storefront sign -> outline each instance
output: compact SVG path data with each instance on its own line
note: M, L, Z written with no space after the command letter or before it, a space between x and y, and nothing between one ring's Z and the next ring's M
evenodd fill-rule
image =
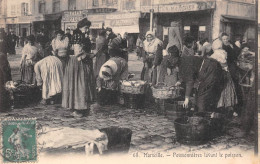
M43 15L37 15L33 17L32 20L33 21L44 21L45 19Z
M65 11L63 15L62 20L64 22L77 22L84 18L84 12L81 10L77 10L79 11Z
M31 23L32 19L32 16L20 16L22 17L18 17L17 23L21 24L25 23L23 24Z
M158 12L159 6L157 5L153 5L155 6L141 6L141 11L144 13L150 12L151 9L155 10L154 11L154 12Z
M110 14L106 15L106 19L112 19L110 20L119 19L125 19L136 18L140 18L140 12L137 12L133 13L122 13Z
M87 9L83 11L86 13L111 13L117 11L117 9L113 8L95 8L91 9Z
M210 0L211 1L201 2L179 3L170 4L166 4L160 5L160 4L152 6L142 6L141 9L142 12L150 12L150 9L154 9L154 12L169 13L183 12L192 11L197 11L202 10L211 9L215 8L216 3L215 2Z
M255 0L232 0L230 1L237 2L246 3L251 4L255 4Z
M103 22L92 22L90 28L91 29L102 29L103 27Z
M139 19L120 19L116 20L111 20L109 24L111 27L126 26L131 26L138 25Z
M205 3L201 2L201 3L199 2L197 3L185 3L170 5L159 5L159 12L171 12L169 13L175 12L179 12L194 11L210 9L215 8L215 3L213 2L209 2Z
M154 0L154 4L158 5L162 4L160 5L165 4L171 4L175 3L190 2L195 2L193 1L199 2L200 0L195 1L197 0L176 0L172 1L168 0ZM213 2L217 0L215 0L201 0L201 2Z
M105 21L106 17L105 15L87 15L88 21L89 19L92 23L92 21L97 21L95 22L100 21Z
M6 20L6 24L17 24L17 18L7 18Z

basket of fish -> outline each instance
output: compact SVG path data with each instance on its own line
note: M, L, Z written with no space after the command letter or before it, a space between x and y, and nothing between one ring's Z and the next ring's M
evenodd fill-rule
M141 80L133 81L128 81L124 80L123 82L122 80L120 87L120 91L123 93L138 94L144 94L145 92L146 84L147 84L146 82Z
M28 84L22 81L8 81L5 86L6 89L9 93L11 99L13 103L14 108L24 106L29 104L35 102L39 101L41 98L41 93L40 88L33 84Z
M152 87L152 89L153 97L157 99L173 99L177 98L181 96L180 93L180 91L182 88L178 86L167 86L163 83L160 83Z

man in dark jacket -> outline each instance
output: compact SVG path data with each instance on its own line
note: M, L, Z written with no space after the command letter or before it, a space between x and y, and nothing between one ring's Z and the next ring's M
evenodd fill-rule
M111 28L108 27L106 30L107 38L107 42L110 43L113 39L117 37L115 33L113 32Z
M11 54L15 55L16 53L15 49L17 38L17 37L14 32L15 31L11 31L7 36L8 51L9 54Z

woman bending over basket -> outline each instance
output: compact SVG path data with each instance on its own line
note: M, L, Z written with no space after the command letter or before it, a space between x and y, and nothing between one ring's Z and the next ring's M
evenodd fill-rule
M220 64L216 60L208 58L203 59L203 58L196 56L185 56L180 58L177 54L172 58L175 58L174 63L178 64L179 70L180 80L176 84L176 86L180 85L182 82L185 83L186 88L185 95L185 100L183 106L187 109L189 102L191 93L194 86L195 81L198 81L199 84L197 88L196 103L195 105L198 112L204 112L208 111L210 112L215 110L217 106L217 103L219 99L222 88L222 68Z
M116 42L113 40L111 44L109 46L110 51L109 49L110 56L113 56L107 62L103 64L100 70L99 75L97 79L98 99L98 103L99 105L116 103L119 90L119 86L120 80L126 80L128 77L128 65L125 59L122 58L120 53L122 53L119 46L120 43Z

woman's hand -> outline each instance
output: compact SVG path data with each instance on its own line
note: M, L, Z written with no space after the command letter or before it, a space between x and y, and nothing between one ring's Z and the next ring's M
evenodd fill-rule
M189 105L189 98L186 97L184 103L183 104L183 108L187 109Z

